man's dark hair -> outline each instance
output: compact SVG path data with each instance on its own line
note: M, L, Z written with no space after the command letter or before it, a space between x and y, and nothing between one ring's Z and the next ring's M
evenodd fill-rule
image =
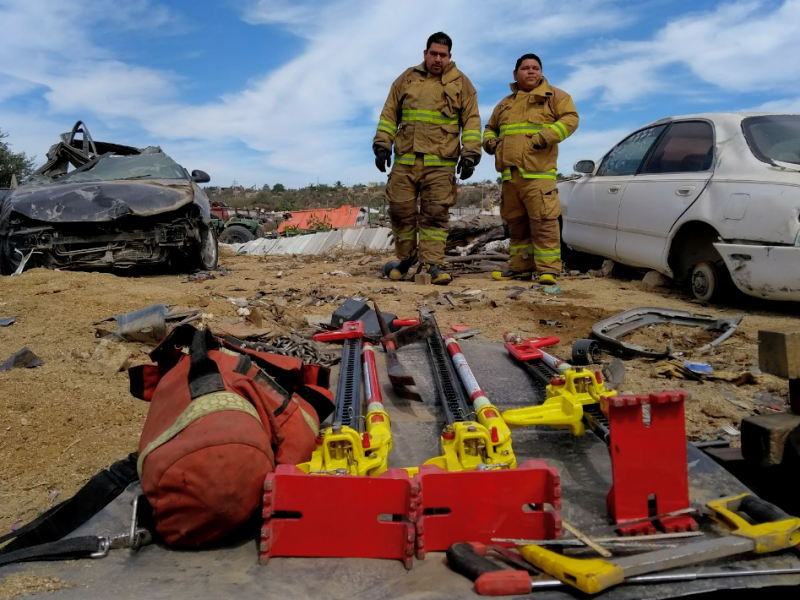
M427 41L426 50L430 49L431 45L435 43L438 44L446 45L448 49L448 53L450 53L452 49L452 39L446 33L442 32L438 32L433 34L429 37Z
M539 64L541 69L542 65L542 61L537 55L530 53L526 54L517 59L514 71L515 72L518 70L523 61L528 59L532 59L536 60Z

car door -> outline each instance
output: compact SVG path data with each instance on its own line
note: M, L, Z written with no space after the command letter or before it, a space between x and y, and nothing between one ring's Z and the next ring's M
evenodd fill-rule
M616 230L619 208L626 187L634 177L645 157L667 125L661 124L637 131L615 146L604 158L594 174L581 178L570 193L567 211L564 220L564 242L576 249L616 259Z
M639 173L629 182L624 192L618 215L616 252L620 261L628 264L662 270L665 265L665 254L668 235L673 225L701 194L712 176L714 160L714 129L710 122L703 120L673 122L661 138Z

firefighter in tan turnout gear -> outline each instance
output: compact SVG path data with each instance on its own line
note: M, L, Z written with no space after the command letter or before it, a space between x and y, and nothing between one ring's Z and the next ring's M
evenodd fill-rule
M501 215L506 222L510 233L509 270L492 272L492 278L499 280L531 280L535 270L540 284L553 285L561 271L561 242L558 218L561 211L556 185L558 145L577 129L579 118L571 97L566 92L549 84L542 74L541 60L535 54L526 54L517 60L514 72L515 83L511 84L512 94L504 98L495 108L484 132L483 147L488 154L495 156L496 170L502 174Z
M383 173L390 164L394 145L394 163L386 188L397 259L383 265L383 273L393 279L402 280L419 259L434 284L445 285L451 282L451 275L444 270L444 252L449 226L449 210L456 202L456 172L463 181L472 175L481 155L481 128L476 90L470 81L451 60L452 39L440 31L428 39L423 63L404 71L392 85L381 114L373 144L377 167Z

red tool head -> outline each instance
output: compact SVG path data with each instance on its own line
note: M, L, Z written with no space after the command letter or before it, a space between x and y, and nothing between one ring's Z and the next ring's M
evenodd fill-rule
M540 360L542 357L541 347L553 345L559 343L560 339L556 336L548 336L550 337L528 339L515 342L510 341L505 343L506 348L510 354L520 361Z
M344 323L341 329L333 331L320 333L314 335L312 340L322 342L342 340L347 339L362 338L364 335L364 326L362 321L349 321Z

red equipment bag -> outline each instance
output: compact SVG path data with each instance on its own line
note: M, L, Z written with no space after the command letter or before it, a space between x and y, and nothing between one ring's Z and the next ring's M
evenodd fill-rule
M151 403L139 443L138 473L143 490L153 508L156 529L168 545L196 546L222 538L246 522L261 506L265 478L277 464L297 464L310 459L319 431L319 425L333 410L333 396L327 388L330 373L324 368L304 364L300 359L240 348L217 340L209 331L198 331L189 324L175 328L149 356L156 364L135 367L129 370L132 395Z

